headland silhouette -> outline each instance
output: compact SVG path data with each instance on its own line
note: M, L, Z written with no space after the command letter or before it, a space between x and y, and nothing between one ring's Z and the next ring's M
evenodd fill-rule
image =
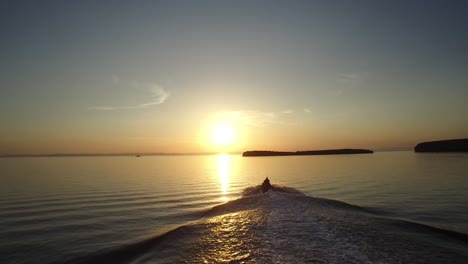
M362 149L332 149L328 150L315 150L299 151L293 152L273 151L261 150L247 151L243 153L244 157L267 156L290 156L313 155L329 155L352 154L369 154L374 152L372 150Z
M463 138L465 139L456 139L444 140L424 142L417 144L414 149L415 152L468 152L468 138Z

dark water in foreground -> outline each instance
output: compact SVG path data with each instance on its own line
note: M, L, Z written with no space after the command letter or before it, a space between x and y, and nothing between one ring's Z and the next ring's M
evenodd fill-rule
M0 216L0 263L82 263L86 262L103 263L217 263L221 262L300 263L466 263L468 259L468 229L467 186L468 156L464 154L444 154L422 155L408 152L363 155L257 158L243 158L238 156L110 157L1 159ZM256 187L267 176L274 182L289 186L280 188L284 192L255 193Z

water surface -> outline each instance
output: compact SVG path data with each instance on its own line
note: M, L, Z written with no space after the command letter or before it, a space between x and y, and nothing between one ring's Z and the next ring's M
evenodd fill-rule
M329 218L329 223L336 222L333 217L343 213L335 208L329 214L323 213L320 220L307 222L314 210L324 212L323 207L312 204L307 198L318 197L341 201L357 206L367 214L377 217L392 220L397 219L455 232L455 234L468 233L468 195L466 191L468 184L468 154L418 154L410 152L379 152L372 154L354 155L268 157L255 157L245 158L235 155L203 156L86 157L22 158L0 158L1 177L0 199L0 263L27 263L77 261L87 256L106 254L120 248L138 244L189 223L203 224L200 230L206 230L212 207L240 198L246 188L259 184L266 176L274 183L299 190L305 195L304 201L281 194L258 197L258 208L226 211L225 220L222 215L219 221L239 219L230 214L240 214L251 220L266 220L268 213L285 220L279 209L283 207L298 214L299 222L311 229L330 228L323 219ZM366 251L350 242L362 256L354 259L376 262L379 248ZM317 260L339 262L340 258L333 257L320 251L326 244L315 241L317 247L303 250L324 253ZM239 260L261 260L261 254L256 255L247 249L239 250ZM131 256L144 261L154 262L162 256L151 256L149 249L138 254L149 255L148 259ZM457 250L451 238L439 243L453 251ZM259 228L277 229L279 221L268 224L259 224ZM341 237L354 233L339 233L331 228L330 235ZM202 239L200 234L188 228L192 238ZM285 255L271 262L292 261ZM299 235L298 240L311 238L308 232ZM425 232L415 237L440 236ZM350 222L336 224L334 228L348 226ZM166 254L164 259L171 262L171 254ZM260 210L264 213L253 213L248 210ZM250 229L245 234L257 234ZM290 254L295 255L296 248L292 248ZM265 211L265 205L269 205L271 210ZM382 224L376 220L375 226ZM391 262L399 259L386 259ZM213 220L214 225L221 223ZM246 240L247 244L255 242Z

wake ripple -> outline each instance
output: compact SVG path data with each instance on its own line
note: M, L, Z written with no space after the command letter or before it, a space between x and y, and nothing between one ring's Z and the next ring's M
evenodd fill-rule
M245 188L242 198L215 207L203 213L201 218L194 222L177 228L158 236L154 236L140 242L85 258L71 260L70 263L100 263L104 262L121 263L144 263L148 262L169 263L235 263L248 262L271 263L465 263L468 258L468 235L410 222L382 217L355 206L343 202L306 196L291 188L275 186L274 190L263 194L259 193L259 186Z

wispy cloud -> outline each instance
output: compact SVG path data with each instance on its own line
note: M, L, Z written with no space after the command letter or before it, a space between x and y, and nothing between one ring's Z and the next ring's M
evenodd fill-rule
M306 113L311 113L312 112L310 108L305 108L302 110Z
M273 124L278 122L276 113L272 112L250 111L239 111L237 113L240 119L241 123L252 126L259 127L263 127L268 125Z
M112 80L114 84L118 84L120 81L120 79L118 75L114 74L112 74Z
M138 88L140 86L138 81L134 80L133 80L131 81L130 82L130 86L132 86L134 88Z
M111 106L92 106L87 108L89 109L87 110L94 110L107 111L116 110L116 108Z
M335 90L330 90L328 93L328 95L335 97L337 97L343 95L344 92L343 89L337 89Z
M352 73L346 73L338 74L336 78L337 82L347 84L355 84L366 80L370 75L370 73L368 72L354 72Z
M343 95L344 93L354 89L358 88L364 84L369 78L371 74L370 72L355 72L351 73L342 73L337 75L335 79L335 89L330 90L328 94L331 96L335 96L335 97Z
M275 124L282 124L284 123L282 119L286 114L291 114L295 111L289 109L287 110L279 111L275 112L271 111L271 112L251 110L232 111L230 112L220 113L219 116L220 119L231 122L255 127L264 127Z
M88 107L88 110L109 111L115 110L134 109L142 109L150 107L156 105L163 104L170 97L170 93L165 89L161 86L157 84L151 84L149 88L146 89L149 94L149 101L145 102L135 105L119 106L111 106L107 105L101 106L92 106ZM139 87L139 83L135 81L131 81L131 85L135 84L135 87Z
M132 107L135 108L143 108L164 103L169 97L170 95L171 94L162 87L158 85L153 85L150 89L152 100L148 102Z

